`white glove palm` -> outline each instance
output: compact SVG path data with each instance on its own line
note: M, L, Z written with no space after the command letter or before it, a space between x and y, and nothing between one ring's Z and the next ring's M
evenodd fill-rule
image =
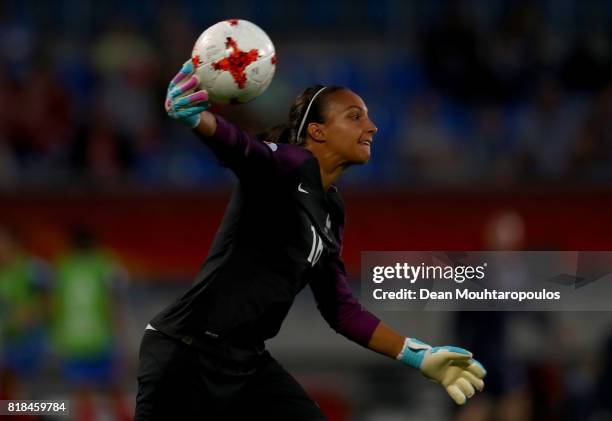
M442 385L453 400L459 405L463 405L467 399L473 396L476 390L481 391L484 387L483 379L486 375L486 371L480 363L472 358L472 354L464 349L452 346L433 347L415 339L406 338L404 346L397 359L410 366L419 369L423 375L433 381Z

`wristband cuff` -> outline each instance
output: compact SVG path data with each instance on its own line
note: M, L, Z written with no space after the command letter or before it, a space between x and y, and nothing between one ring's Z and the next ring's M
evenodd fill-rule
M199 114L196 115L192 117L196 117L195 118L187 120L187 124L190 129L194 129L197 128L201 121L201 118Z
M431 346L416 339L412 338L406 338L404 342L403 348L397 356L396 359L407 365L420 370L426 351L431 349Z

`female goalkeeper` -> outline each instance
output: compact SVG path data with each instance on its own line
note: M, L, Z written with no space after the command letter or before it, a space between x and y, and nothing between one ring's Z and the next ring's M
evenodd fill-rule
M276 335L297 294L308 284L312 290L320 312L332 328L354 342L419 370L428 378L441 384L456 403L461 404L483 387L484 370L467 350L450 346L432 347L417 340L403 337L362 307L351 294L340 255L344 222L344 206L334 182L349 166L368 163L376 128L362 99L348 89L335 86L313 86L303 92L291 107L287 124L274 129L259 140L208 111L207 91L194 91L200 85L189 60L170 83L165 104L168 115L189 127L237 177L238 182L205 262L192 287L149 322L141 344L135 420L202 419L258 419L313 420L325 419L318 406L284 368L266 351L264 341Z

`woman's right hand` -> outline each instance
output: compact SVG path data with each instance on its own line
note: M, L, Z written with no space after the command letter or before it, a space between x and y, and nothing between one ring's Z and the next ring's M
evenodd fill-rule
M168 115L188 127L193 129L199 125L201 119L200 114L206 110L209 106L208 93L206 90L197 90L200 82L195 72L191 59L184 63L182 67L169 84L165 101L165 109Z

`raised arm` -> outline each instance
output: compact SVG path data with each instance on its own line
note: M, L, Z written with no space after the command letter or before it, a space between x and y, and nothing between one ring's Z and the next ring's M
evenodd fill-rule
M222 164L239 173L249 173L253 170L273 170L278 169L278 154L274 153L278 146L264 143L245 131L230 123L218 115L205 111L200 115L201 119L199 124L194 130L202 143L209 147Z
M273 168L277 165L274 153L277 145L269 145L260 141L253 136L207 110L209 106L208 93L204 90L199 90L199 81L192 64L191 60L188 60L169 84L165 104L168 115L194 131L203 143L209 147L223 165L228 166L239 175L255 168L261 170L265 168Z

